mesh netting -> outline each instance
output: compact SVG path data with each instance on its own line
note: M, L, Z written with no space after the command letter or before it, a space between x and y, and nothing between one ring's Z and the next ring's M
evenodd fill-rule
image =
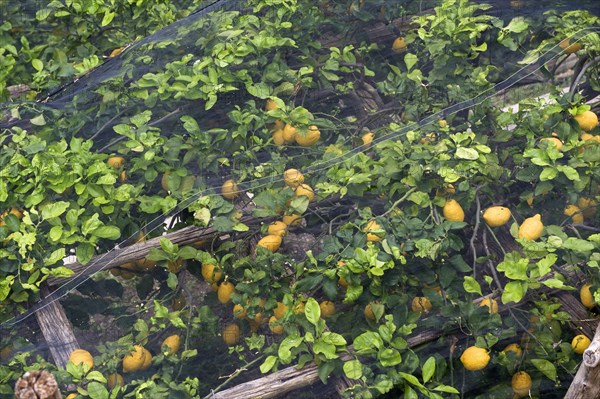
M600 6L597 1L351 1L258 0L231 1L73 2L1 2L0 81L1 208L0 233L0 396L13 397L15 382L28 370L49 370L62 393L94 398L407 397L565 397L582 361L583 345L594 336L600 248L598 211L600 147L596 117L600 47Z

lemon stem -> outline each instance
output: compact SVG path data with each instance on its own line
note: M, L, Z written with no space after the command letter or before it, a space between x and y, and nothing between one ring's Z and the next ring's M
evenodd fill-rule
M385 212L381 215L379 216L383 217L386 216L394 210L401 203L407 199L409 195L417 189L416 187L413 187L406 192L403 197L394 202L392 206Z

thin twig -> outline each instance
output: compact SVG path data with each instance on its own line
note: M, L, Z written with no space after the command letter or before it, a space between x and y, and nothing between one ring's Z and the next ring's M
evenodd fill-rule
M387 211L380 215L380 217L384 217L388 215L390 213L401 203L407 199L410 194L416 190L416 187L413 187L406 192L405 195L398 200L393 203L392 205Z
M216 388L215 389L211 389L211 394L210 394L205 398L208 399L214 397L214 394L218 392L226 385L236 377L244 371L247 371L250 366L251 366L260 360L265 357L264 353L250 362L245 365L245 366L238 369L233 373L221 384Z
M600 61L600 56L598 56L593 59L584 65L579 73L575 78L572 83L569 89L569 91L571 94L571 99L572 101L575 95L575 90L579 84L580 81L587 70L587 69Z
M470 239L470 246L473 256L473 261L472 265L473 271L473 278L476 279L476 269L477 253L474 242L479 228L480 222L480 216L481 206L478 191L480 187L478 187L475 192L476 193L475 197L476 201L476 214L475 212L476 217L475 224L472 235Z

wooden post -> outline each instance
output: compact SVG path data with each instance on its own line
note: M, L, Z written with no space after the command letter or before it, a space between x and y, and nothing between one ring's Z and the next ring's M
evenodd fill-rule
M55 364L59 367L65 367L72 351L79 347L70 322L67 317L62 306L57 299L48 303L43 307L36 311L35 315L45 340L49 348ZM47 286L43 286L40 291L44 297L48 296L50 292Z
M583 355L583 361L579 369L566 394L565 399L585 399L600 398L600 392L600 324L596 330L594 337L590 345Z

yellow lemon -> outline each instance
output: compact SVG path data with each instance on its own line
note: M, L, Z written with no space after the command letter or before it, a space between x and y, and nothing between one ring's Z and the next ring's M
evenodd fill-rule
M584 221L584 217L580 209L576 205L570 204L571 205L567 205L563 212L565 216L570 216L574 224L582 224Z
M228 281L222 282L219 286L217 293L218 300L223 304L225 304L231 301L231 296L235 290L235 285Z
M509 221L511 214L510 210L508 208L500 206L493 206L485 210L483 214L483 218L487 225L491 227L497 227L501 226L505 224Z
M578 43L570 44L569 38L565 38L559 43L559 47L561 47L566 54L570 54L574 53L578 51L582 48L581 44L577 42Z
M123 364L123 372L126 373L134 372L142 369L145 362L146 353L144 348L140 345L134 345L134 350L129 354L124 357L122 362Z
M448 221L459 222L463 222L465 217L464 211L461 206L457 201L453 199L448 199L443 208L443 215Z
M312 188L307 184L301 184L296 187L295 191L295 195L298 196L305 196L308 198L309 202L313 201L315 197L315 194Z
M107 385L109 389L113 389L116 386L123 386L125 385L123 376L117 373L113 373L108 376L107 381Z
M598 116L593 112L589 110L575 116L574 118L582 129L587 132L593 130L598 124Z
M586 197L580 197L577 202L577 206L581 209L584 218L589 218L587 219L593 218L596 213L596 209L597 203L594 199Z
M177 353L180 347L180 336L175 334L170 336L165 339L161 345L161 348L167 347L169 349L166 353L171 355Z
M301 146L308 147L314 145L319 139L321 134L317 126L311 125L305 133L300 132L295 135L295 140L297 144Z
M383 238L375 234L369 232L376 230L380 230L382 226L378 224L375 220L370 220L367 224L363 229L363 230L367 235L367 241L374 242L381 241L384 239Z
M562 141L556 137L546 137L548 138L543 138L539 141L545 141L556 147L559 151L562 149L563 145Z
M285 142L287 143L291 143L295 141L297 133L297 129L291 125L290 124L286 124L282 130L282 134Z
M286 224L282 221L275 221L268 226L267 231L268 234L271 235L285 236L287 233L287 224Z
M239 194L240 192L237 185L235 181L231 179L230 179L226 181L222 184L221 191L222 196L226 199L231 200L235 199Z
M241 338L241 331L239 327L236 323L231 323L224 327L222 336L225 343L230 346L236 344Z
M580 290L580 298L581 302L586 308L590 309L594 308L595 304L595 301L593 295L591 291L591 284L587 283L582 286Z
M581 334L574 337L571 344L574 351L576 353L582 355L587 348L588 348L591 343L590 339L586 336L582 334Z
M371 303L370 303L365 306L364 311L365 318L369 320L375 321L375 315L373 311Z
M283 135L283 130L281 129L276 129L272 134L273 143L278 146L282 146L286 143L284 138Z
M275 316L271 316L268 323L269 325L269 329L275 334L281 334L285 331L283 326Z
M407 47L406 41L404 37L397 37L394 41L392 45L392 50L396 53L401 53L405 51Z
M76 365L83 363L85 365L91 370L94 366L94 360L90 352L86 350L82 349L76 349L71 353L69 357L69 361Z
M304 177L302 173L296 169L288 169L284 172L283 176L285 183L289 186L293 188L295 188L304 182Z
M140 369L142 371L147 370L151 365L153 357L149 350L148 350L145 348L143 348L143 363Z
M212 284L212 283L217 282L221 279L223 274L219 267L213 264L207 264L202 264L201 273L205 281Z
M233 308L233 316L238 319L242 319L246 317L247 317L247 312L243 306L239 304L235 304Z
M321 311L321 317L323 318L327 318L335 314L335 304L331 301L325 300L327 301L324 301L319 304Z
M118 169L122 168L125 162L124 158L120 156L112 156L107 159L107 164L113 168Z
M293 311L295 315L297 315L305 313L305 303L301 301L302 302L298 302L294 307Z
M524 238L531 241L536 240L542 236L544 226L541 220L541 214L537 214L529 218L525 219L519 228L518 233L518 238Z
M506 352L511 352L515 353L516 357L520 358L522 356L523 352L520 346L516 343L511 343L504 348L502 352L508 353Z
M274 100L270 99L267 99L265 103L265 110L268 111L275 110L279 109L279 108Z
M275 318L279 320L280 319L284 316L288 309L288 307L284 304L281 302L277 302L277 307L273 310L274 316Z
M470 346L463 352L460 358L461 363L463 364L464 368L470 371L477 371L482 369L486 367L490 360L489 352L485 349L474 346Z
M282 220L287 226L291 226L300 225L302 221L302 217L301 216L296 214L291 214L293 215L284 215L282 219Z
M370 132L366 132L368 133L363 134L361 138L363 145L367 145L371 144L374 138L374 133Z
M77 393L71 393L67 395L66 399L73 399L77 397Z
M411 303L411 310L414 312L425 313L429 312L432 308L432 304L430 300L426 297L422 296L416 296L418 297L414 297Z
M258 241L257 246L265 248L271 251L271 252L275 252L278 250L282 243L282 237L279 235L275 235L271 234L262 238Z
M498 304L496 300L488 298L484 298L480 303L479 305L480 307L487 306L489 309L489 313L494 313L492 314L498 313Z
M529 374L523 371L519 371L513 375L511 382L512 388L515 395L520 398L529 396L529 393L532 386L532 380Z

